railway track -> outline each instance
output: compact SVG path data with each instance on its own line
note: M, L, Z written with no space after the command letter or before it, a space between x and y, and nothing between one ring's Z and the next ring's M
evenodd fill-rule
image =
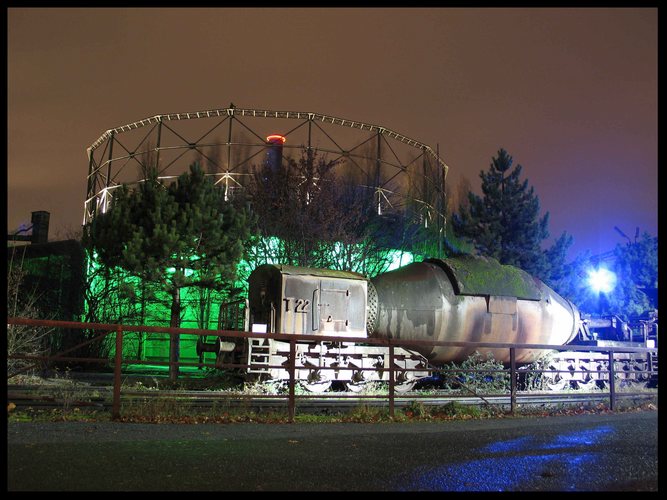
M287 409L288 395L263 395L216 391L168 390L134 390L129 389L121 391L121 405L144 405L167 402L170 408L180 407L202 412L216 409L253 411L257 412ZM102 411L111 409L113 396L112 387L91 385L79 386L7 385L8 402L13 403L17 409L41 409L46 410L70 408L93 409ZM323 394L296 395L296 406L300 412L317 413L350 411L361 406L374 407L387 407L389 399L388 395L363 395L335 392ZM477 396L468 396L448 391L416 391L395 396L394 407L403 408L418 402L425 406L440 406L453 402L465 405L491 405L501 408L509 408L511 404L510 395L481 394ZM518 393L515 401L518 406L529 407L587 404L609 401L609 393L605 391L567 391L551 392ZM649 400L657 397L657 390L637 392L616 392L616 399Z

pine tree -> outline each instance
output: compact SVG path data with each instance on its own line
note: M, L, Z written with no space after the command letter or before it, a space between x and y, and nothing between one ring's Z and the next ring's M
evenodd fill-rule
M542 248L543 241L549 237L548 228L549 212L540 217L540 203L533 187L529 186L527 180L521 180L522 166L518 165L512 169L513 159L502 147L491 163L488 172L480 171L482 197L469 191L468 196L469 206L461 205L458 213L452 216L455 235L471 240L477 252L483 255L495 258L503 264L516 266L548 282L556 279L562 271L566 251L572 242L572 238L564 233L556 241L552 247L545 252Z
M245 210L225 201L223 191L206 178L199 164L195 163L171 185L165 186L158 180L156 169L150 169L147 178L133 191L122 185L115 193L111 209L95 218L86 230L84 242L90 250L97 253L98 260L109 268L120 268L147 282L158 283L171 297L170 328L180 327L181 307L180 293L183 288L193 286L219 290L230 286L237 265L243 253L243 244L250 236L248 215ZM170 362L178 361L179 341L178 336L172 336L170 347ZM178 373L177 365L170 365L170 379L175 380Z

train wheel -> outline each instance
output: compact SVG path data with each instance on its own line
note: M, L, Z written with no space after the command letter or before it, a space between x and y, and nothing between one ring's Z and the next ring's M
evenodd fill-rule
M397 371L395 380L394 390L399 393L404 393L408 392L412 390L416 384L418 380L414 378L411 372L405 371Z
M616 361L614 366L615 374L615 385L616 389L623 388L631 388L636 387L635 382L636 384L635 375L633 372L633 368L629 362L620 362Z
M587 379L589 380L583 381L578 381L577 384L577 388L581 390L587 391L591 391L597 388L598 385L596 380L592 378Z
M362 370L355 370L351 379L351 380L346 381L345 385L348 391L355 393L359 393L363 391L367 387L368 383Z
M563 376L565 373L561 372L555 370L562 370L561 363L551 362L546 369L549 370L553 370L553 372L545 373L543 375L544 379L544 383L547 388L552 391L560 391L564 389L569 386L569 379Z
M632 365L632 369L634 373L634 377L636 386L640 388L645 388L649 386L650 379L650 375L648 373L648 367L646 363L639 362L635 361Z
M361 392L368 386L368 382L366 381L354 382L356 381L347 381L345 384L346 389L350 392L356 393L360 393Z
M332 381L328 380L321 381L309 382L303 381L302 384L303 387L310 392L315 393L322 393L328 390L332 386Z
M399 383L395 384L394 387L395 392L400 393L406 393L412 390L416 384L417 380L406 381L408 382Z
M561 375L556 375L553 379L547 380L546 384L549 390L556 391L560 391L564 389L569 385L569 381L559 376Z
M332 386L332 381L323 376L319 370L310 370L307 380L301 381L303 387L310 392L317 393L321 393L326 391Z

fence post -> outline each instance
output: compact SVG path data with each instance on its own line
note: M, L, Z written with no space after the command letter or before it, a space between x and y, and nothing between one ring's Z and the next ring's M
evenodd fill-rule
M516 347L510 347L510 407L510 411L513 416L516 409Z
M391 419L395 418L394 417L394 395L395 397L394 384L395 373L394 366L394 346L390 344L389 349L389 414Z
M609 369L608 369L610 397L610 410L615 411L615 383L614 360L614 352L610 350L608 354L609 358Z
M290 339L290 355L288 368L290 381L289 386L288 416L289 423L293 423L295 414L295 371L296 345L294 339Z
M113 392L112 415L112 419L116 420L120 418L120 403L121 381L122 350L123 338L123 333L121 325L117 325L116 332L116 346L114 370L114 387Z

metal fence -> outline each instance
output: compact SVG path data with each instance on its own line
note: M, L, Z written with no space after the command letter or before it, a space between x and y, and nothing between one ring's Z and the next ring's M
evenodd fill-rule
M356 398L382 398L388 401L390 418L394 418L396 401L399 396L396 391L398 367L395 362L395 349L400 347L408 349L426 346L433 346L508 349L510 362L507 367L500 370L471 370L428 367L434 372L502 372L509 375L509 396L511 413L515 413L519 389L517 383L519 373L525 374L516 363L516 353L521 350L572 351L603 353L607 357L606 373L597 373L598 377L607 381L609 408L613 411L617 406L616 371L615 366L619 356L628 353L638 353L657 358L657 348L631 347L599 347L593 346L467 342L407 341L390 339L356 338L316 335L298 335L242 332L233 330L214 330L133 325L87 323L8 317L7 324L56 329L84 329L94 333L93 337L64 351L46 356L21 353L8 355L8 359L20 359L32 361L36 364L56 362L69 362L100 364L109 364L113 360L113 380L112 419L119 419L121 415L121 393L123 366L135 364L145 364L145 360L123 358L124 334L128 332L161 333L174 337L183 335L234 338L269 338L289 343L290 349L287 366L269 366L269 368L286 368L289 373L288 394L286 395L289 421L294 422L296 400L314 396L297 395L295 390L298 381L295 377L297 344L303 342L357 342L367 345L384 346L388 349L389 363L388 395L384 396L357 394ZM108 358L86 358L67 356L78 348L111 334L115 334L115 354L112 360ZM177 366L194 366L202 368L237 369L245 370L253 366L248 364L153 361L152 365ZM637 371L637 375L644 377L658 375L650 365L648 370ZM8 380L32 367L28 366L8 374ZM531 373L558 373L566 370L535 370ZM367 371L372 368L360 368Z

